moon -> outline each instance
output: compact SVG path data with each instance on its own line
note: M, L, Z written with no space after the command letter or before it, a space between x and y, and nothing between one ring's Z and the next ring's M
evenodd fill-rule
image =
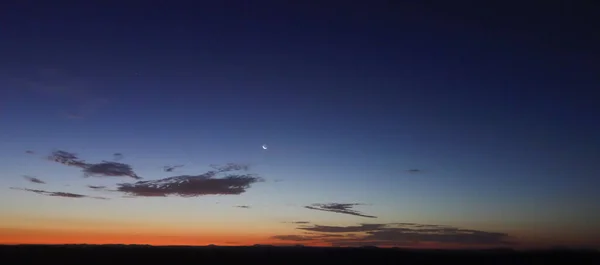
M263 144L262 147L264 150L267 150L268 148L266 144Z

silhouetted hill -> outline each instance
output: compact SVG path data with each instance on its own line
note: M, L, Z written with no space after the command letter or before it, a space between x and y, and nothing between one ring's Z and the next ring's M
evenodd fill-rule
M557 250L521 252L507 249L477 250L416 250L366 247L358 248L283 247L268 246L224 247L212 245L205 247L186 247L174 246L156 247L145 245L20 245L8 246L0 246L0 254L6 262L1 264L49 264L53 265L80 264L145 264L163 264L167 265L194 264L275 264L281 265L296 264L369 264L373 265L384 264L505 264L513 265L526 264L600 264L600 254L596 251Z

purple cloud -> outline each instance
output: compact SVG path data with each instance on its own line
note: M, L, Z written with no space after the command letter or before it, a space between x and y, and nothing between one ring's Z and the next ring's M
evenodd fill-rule
M35 189L19 188L10 187L12 189L26 191L36 193L42 195L55 197L76 198L84 198L101 199L106 200L109 198L102 197L90 196L72 193L64 192L53 192Z
M352 215L370 218L377 218L376 216L372 216L363 214L357 211L352 209L355 206L359 205L363 205L364 204L356 203L328 203L326 204L313 204L310 206L305 206L305 208L314 210L325 211L344 214Z

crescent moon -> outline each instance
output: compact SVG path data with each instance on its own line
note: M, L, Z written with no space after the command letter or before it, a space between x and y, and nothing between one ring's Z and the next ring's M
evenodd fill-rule
M265 150L267 150L267 146L266 145L262 145L262 148Z

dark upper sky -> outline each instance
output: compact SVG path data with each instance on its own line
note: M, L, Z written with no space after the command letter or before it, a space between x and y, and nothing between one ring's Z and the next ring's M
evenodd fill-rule
M492 203L508 199L515 210L528 199L548 202L552 196L579 206L583 212L596 196L591 187L600 185L600 123L599 98L600 66L597 6L576 6L580 1L553 1L536 5L520 1L45 1L1 1L0 6L0 137L3 158L28 149L68 148L82 150L95 158L114 152L158 152L183 150L183 164L202 156L202 162L253 159L269 162L271 173L294 179L294 173L303 172L311 184L326 175L331 177L323 189L336 187L375 188L381 184L359 184L366 171L374 174L381 180L413 190L392 173L417 168L435 175L435 194L468 194L466 201L488 200ZM255 154L262 144L268 144L276 155ZM141 156L139 163L159 156ZM417 189L427 189L425 181Z

